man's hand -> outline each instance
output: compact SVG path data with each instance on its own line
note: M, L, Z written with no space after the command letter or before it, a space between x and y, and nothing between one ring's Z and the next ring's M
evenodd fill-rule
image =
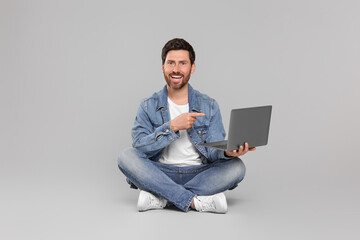
M197 117L202 117L206 115L203 113L184 113L182 114L170 121L170 126L174 132L178 132L177 131L191 128L191 127L194 123L195 122Z
M241 145L238 150L229 151L225 151L225 156L232 157L237 157L241 156L245 154L249 151L253 151L257 149L255 147L251 148L249 148L247 141L245 144L245 148Z

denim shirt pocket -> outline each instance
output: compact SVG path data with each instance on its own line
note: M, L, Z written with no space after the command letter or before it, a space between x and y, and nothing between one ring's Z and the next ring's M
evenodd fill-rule
M201 125L203 126L194 126L194 130L198 136L202 141L202 142L206 142L207 135L209 127L205 125Z

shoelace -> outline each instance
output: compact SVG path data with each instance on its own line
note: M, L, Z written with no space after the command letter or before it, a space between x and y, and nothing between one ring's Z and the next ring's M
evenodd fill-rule
M148 196L150 201L149 202L149 207L163 207L161 199L158 199L150 195Z
M210 200L212 201L208 201L208 199L207 199L204 201L203 201L199 199L199 201L201 205L201 211L203 211L214 210L215 208L215 203L213 199Z

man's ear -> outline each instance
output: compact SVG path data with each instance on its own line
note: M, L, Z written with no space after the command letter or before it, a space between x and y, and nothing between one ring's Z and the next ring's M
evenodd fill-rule
M162 71L164 74L164 64L162 64Z
M196 66L195 62L194 62L191 67L191 74L193 74L195 72Z

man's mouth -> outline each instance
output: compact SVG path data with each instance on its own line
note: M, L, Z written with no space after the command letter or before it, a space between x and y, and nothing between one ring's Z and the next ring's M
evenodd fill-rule
M175 83L179 83L183 78L183 76L181 75L171 74L173 75L170 75L171 80Z

